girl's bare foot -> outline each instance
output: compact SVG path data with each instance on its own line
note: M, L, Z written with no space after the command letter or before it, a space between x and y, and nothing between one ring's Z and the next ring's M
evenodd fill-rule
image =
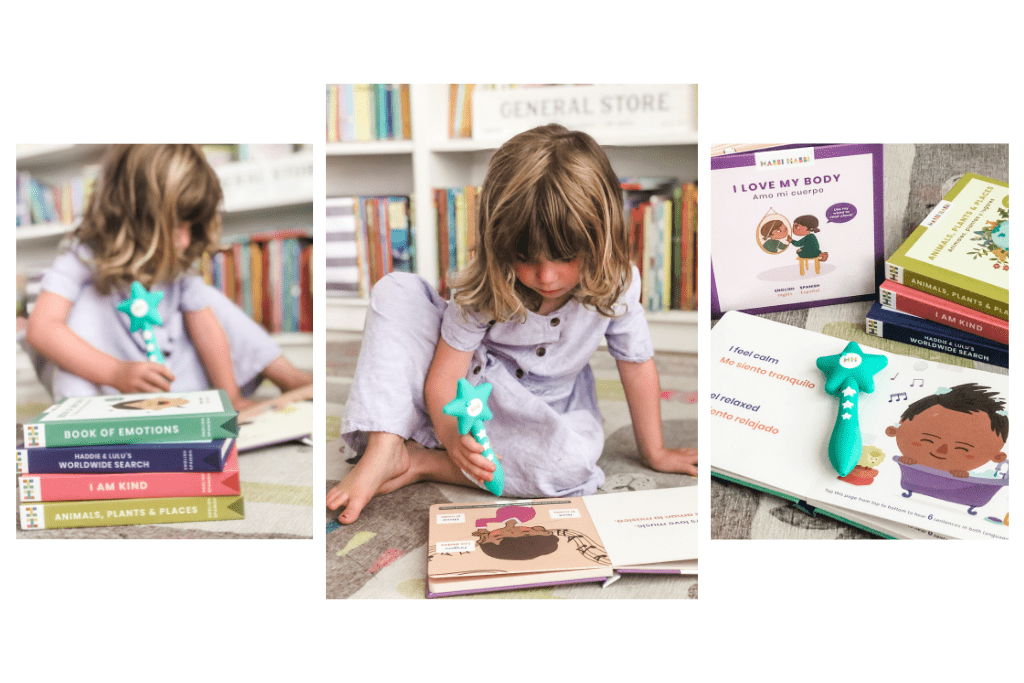
M329 491L326 498L326 506L334 511L344 506L344 510L337 519L343 524L349 524L357 520L363 508L378 491L384 483L402 477L410 468L409 454L402 437L390 433L376 432L370 434L367 448L360 460L341 482Z
M313 380L312 374L298 369L283 356L279 356L266 367L262 374L284 392L312 384Z

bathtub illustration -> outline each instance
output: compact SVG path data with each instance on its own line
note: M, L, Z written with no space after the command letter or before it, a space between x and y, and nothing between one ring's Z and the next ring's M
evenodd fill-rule
M1002 476L981 478L977 477L957 478L946 472L919 465L906 465L900 462L900 456L893 456L893 460L898 463L901 471L901 486L905 491L900 495L909 499L914 492L956 504L969 506L967 512L972 515L977 515L976 508L986 505L1002 487L1009 485L1008 467L1002 472Z

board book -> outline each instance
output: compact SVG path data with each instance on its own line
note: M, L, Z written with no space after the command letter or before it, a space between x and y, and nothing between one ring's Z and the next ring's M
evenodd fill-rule
M824 392L825 377L815 364L818 357L842 352L847 341L737 312L727 313L712 330L711 433L712 475L774 494L884 536L898 538L1008 539L1009 464L1008 459L1008 377L865 348L867 352L885 355L889 364L874 377L875 391L859 396L859 414L863 445L861 461L847 477L841 479L828 461L828 443L840 408L838 399Z
M1001 344L928 320L885 307L876 302L866 315L866 328L868 333L875 336L1003 367L1009 367L1009 350L1007 345Z
M614 579L620 572L697 574L697 491L696 486L615 493L583 497L474 504L433 504L429 512L427 597L432 597Z
M242 496L202 496L197 497L149 498L20 504L21 529L25 530L193 522L244 519L244 504Z
M239 495L241 493L236 449L232 440L227 442L232 444L223 471L209 472L149 472L85 473L23 474L19 476L19 501L23 503L36 502L178 497Z
M879 301L883 306L925 319L1006 345L1009 338L1009 326L1007 321L921 291L910 288L887 279L879 288Z
M196 392L178 392L72 397L63 399L23 426L23 442L26 448L192 441L223 439L237 437L237 414L223 390L207 390Z
M728 154L711 158L711 188L714 207L711 229L711 293L712 315L718 317L723 311L740 310L757 313L802 308L875 298L876 288L883 278L883 154L881 145L791 145L746 153Z
M885 278L934 295L1008 321L1009 253L1008 221L1009 211L1009 183L974 174L966 174L934 208L922 223L886 262Z
M213 441L182 443L108 445L52 448L37 448L17 449L17 474L67 473L190 472L219 472L223 470L234 443L234 438Z

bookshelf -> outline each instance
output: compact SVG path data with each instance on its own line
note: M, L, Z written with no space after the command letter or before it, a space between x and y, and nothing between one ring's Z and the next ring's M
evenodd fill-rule
M229 162L214 165L224 192L222 234L222 242L260 232L267 232L300 226L313 227L314 155L311 145L301 145L295 152L280 156ZM57 185L81 174L83 167L99 163L108 145L103 144L57 144L51 145L18 145L16 149L17 171L26 171L41 182ZM50 266L57 255L61 240L76 227L77 221L71 224L59 223L30 224L16 228L17 268L19 273L30 276L39 273ZM272 335L282 347L298 349L312 344L312 335L308 333L283 333Z
M326 187L328 196L369 195L410 195L415 199L416 272L435 287L439 283L436 218L432 205L434 188L457 187L482 183L491 154L503 143L505 139L449 139L448 134L448 84L412 84L410 88L412 139L328 143L326 150ZM647 131L593 134L605 149L618 176L672 176L684 182L695 182L698 176L696 123L691 130L665 132ZM695 353L697 349L697 311L672 311L648 313L649 326L656 350ZM326 329L344 331L362 331L367 299L326 297ZM695 87L690 85L694 100L696 96Z

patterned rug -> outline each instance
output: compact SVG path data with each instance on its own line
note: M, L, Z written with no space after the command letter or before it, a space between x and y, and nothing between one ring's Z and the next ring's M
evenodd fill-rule
M17 538L34 539L57 538L208 538L212 539L229 538L313 538L313 472L314 447L293 443L253 450L239 455L239 469L245 508L245 519L213 522L21 531L18 521L17 497L15 496L15 524ZM17 432L20 437L22 423L33 418L51 405L49 394L37 380L28 357L19 346L17 354ZM284 349L293 363L308 370L308 360L312 358L311 343L309 349L303 349L293 357L290 349ZM269 399L280 393L271 383L265 382L257 389L254 399Z
M336 521L337 513L326 509L327 598L424 598L426 582L427 510L434 503L490 502L494 496L467 487L421 482L373 499L353 525L343 526ZM596 351L591 363L597 382L600 409L604 415L606 443L599 461L607 480L598 493L697 485L693 477L655 472L639 462L625 397L613 359L603 350ZM352 468L354 454L339 438L340 416L348 393L360 347L361 334L329 333L327 348L327 491ZM660 354L656 359L663 390L662 412L665 443L670 446L697 446L696 354ZM451 599L498 598L546 599L557 598L697 598L697 577L645 575L627 575L604 590L596 583L481 594Z
M892 254L919 223L965 173L972 172L998 179L1008 179L1009 151L1008 145L884 145L884 190L885 254ZM827 517L810 517L788 501L736 484L711 479L711 539L755 538L760 539L816 539L879 538L874 535ZM867 335L864 322L871 301L765 314L766 318L899 354L1005 374L1006 369Z

